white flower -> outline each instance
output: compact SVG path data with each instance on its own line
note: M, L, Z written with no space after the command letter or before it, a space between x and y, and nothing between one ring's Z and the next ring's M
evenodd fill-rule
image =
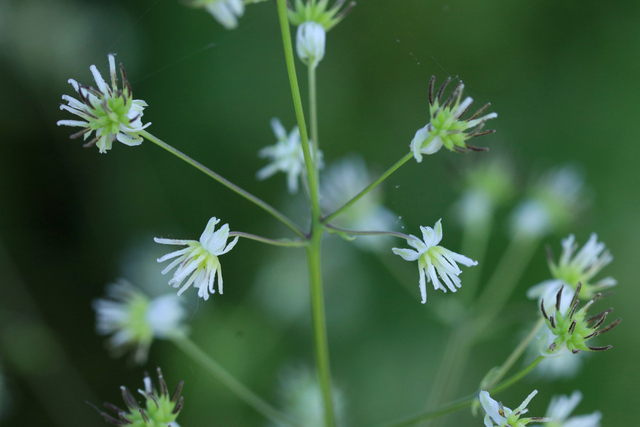
M490 105L488 103L468 118L462 119L474 100L470 96L462 100L464 85L461 81L456 85L449 97L443 101L442 96L446 86L450 83L451 78L447 79L436 94L434 92L435 76L432 76L429 88L430 120L428 124L417 131L410 144L410 149L419 164L422 160L423 154L434 154L444 147L451 151L466 152L470 150L483 151L487 149L474 146L465 142L471 138L492 133L495 130L482 131L482 127L486 121L497 117L497 113L491 113L481 117L482 112Z
M472 266L477 265L477 262L467 257L437 245L442 239L442 231L441 220L438 220L433 228L420 226L423 236L423 242L417 237L412 234L406 242L411 246L417 250L393 248L393 252L408 261L413 261L418 260L418 265L420 272L420 288L422 299L422 303L425 303L427 298L426 291L426 281L432 282L435 289L441 289L446 292L447 288L443 286L438 277L441 278L452 292L456 292L461 286L461 282L459 276L462 272L456 263L458 262L466 266Z
M214 284L217 273L218 289L219 293L223 294L223 283L221 267L218 257L230 251L236 244L239 238L238 236L228 244L229 232L229 227L226 223L218 230L214 232L216 225L221 221L213 216L209 221L199 240L182 240L159 238L153 238L156 243L175 245L184 245L188 247L165 255L156 261L163 262L172 258L178 257L161 272L165 274L177 266L176 270L169 284L176 288L182 286L176 294L180 295L192 285L199 289L198 296L207 300L210 294L215 294ZM188 276L189 278L183 286L182 284Z
M73 79L68 80L80 97L81 101L66 95L61 96L69 104L60 106L61 110L66 110L78 116L84 120L59 120L56 125L79 127L84 128L71 136L72 139L82 136L86 141L95 130L95 137L85 144L85 148L96 144L100 153L105 153L112 148L113 141L117 140L125 145L132 146L141 145L143 138L138 133L151 124L142 125L141 118L147 103L141 100L133 100L131 88L122 65L119 65L124 88L118 90L115 63L115 58L113 54L108 54L111 82L111 88L104 80L94 64L90 68L98 88L81 85Z
M287 174L287 186L290 193L296 193L298 189L298 182L299 178L305 171L304 157L299 130L297 126L287 135L286 131L279 119L273 118L271 121L271 126L277 140L276 144L265 147L259 151L259 157L264 158L269 158L272 162L257 172L257 179L263 180L272 176L278 172L283 172ZM322 168L322 152L318 151L319 163L318 168Z
M573 235L562 240L562 253L557 265L551 257L549 261L549 265L553 279L539 283L528 290L527 295L530 299L543 298L547 301L564 286L571 292L575 290L578 283L582 283L580 298L593 298L598 292L616 285L617 281L611 277L606 277L592 284L592 279L607 265L614 259L603 242L598 242L596 233L592 233L586 244L576 253L578 246Z
M323 58L325 53L326 31L322 25L313 21L306 21L298 26L296 40L296 45L297 53L301 61L310 67L315 68Z
M533 397L537 394L537 390L534 390L522 403L519 407L514 410L508 408L491 398L488 392L483 390L479 394L479 400L486 413L484 423L486 427L492 427L496 426L503 427L521 427L532 422L539 423L553 421L549 418L543 417L533 417L520 419L520 416L528 412L527 406Z
M582 394L578 391L574 391L570 397L565 395L555 396L552 399L547 410L546 416L554 420L545 424L545 427L600 427L600 421L602 417L601 413L597 411L588 415L576 416L569 418L570 414L575 409L582 399Z
M149 348L154 338L166 339L186 331L182 324L186 316L186 312L176 295L165 295L151 299L126 281L121 279L107 287L107 299L98 299L93 302L93 307L96 312L96 330L99 335L111 335L109 342L110 347L117 353L131 347L136 347L134 358L137 363L145 363Z
M244 4L243 0L201 0L196 2L196 5L203 7L222 25L227 29L233 29L237 27L238 23L238 18L242 17L244 10Z
M564 165L564 167L553 170L542 176L534 186L529 197L522 202L515 209L511 217L511 229L513 234L519 237L532 238L539 238L556 230L567 226L585 205L584 177L573 167Z
M336 162L331 165L323 176L321 182L321 204L324 212L332 212L338 209L372 182L374 178L369 172L362 158L358 156L350 156ZM344 228L355 230L372 230L376 231L391 230L397 227L398 217L382 204L382 198L380 187L376 187L333 221L331 223ZM360 236L353 242L362 248L360 249L374 251L388 248L387 243L391 236Z

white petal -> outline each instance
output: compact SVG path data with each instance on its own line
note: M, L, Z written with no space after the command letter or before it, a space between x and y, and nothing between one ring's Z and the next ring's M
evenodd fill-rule
M417 261L421 254L418 252L410 249L392 248L393 253L402 257L404 260L409 261Z
M491 419L499 425L504 421L506 421L506 418L502 416L499 412L501 408L497 401L491 398L488 392L483 390L479 394L479 400L487 415L491 417Z
M281 122L278 118L273 118L270 123L273 131L278 141L286 141L287 139L287 133L284 127Z

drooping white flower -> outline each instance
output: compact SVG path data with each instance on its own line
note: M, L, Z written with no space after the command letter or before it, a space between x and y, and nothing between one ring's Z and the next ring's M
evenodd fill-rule
M326 31L322 25L313 21L307 21L298 26L296 38L296 45L297 53L301 61L310 67L315 68L323 58L325 53Z
M561 395L553 397L547 410L546 416L553 419L553 421L546 423L544 427L600 427L600 422L603 415L598 411L588 415L569 417L582 399L582 394L578 391L574 391L571 396Z
M533 397L538 393L536 389L523 401L521 405L514 410L512 410L491 398L489 392L482 390L479 394L479 400L486 413L484 423L486 427L522 427L530 423L540 423L552 421L552 418L542 417L519 418L520 416L528 412L527 406Z
M125 280L121 279L107 287L107 299L98 299L93 302L93 307L96 312L96 330L99 335L111 335L108 341L109 345L116 353L120 353L129 348L135 347L134 358L137 363L145 363L150 346L154 338L165 339L186 332L183 322L186 317L186 311L178 298L174 295L165 295L150 299L143 293Z
M83 120L59 120L56 125L79 127L84 128L70 137L73 139L81 137L86 141L94 131L96 136L84 145L85 147L96 145L101 153L105 153L112 148L112 143L116 140L128 146L140 145L144 139L138 134L152 123L142 124L141 118L147 103L141 100L133 100L131 87L128 81L122 64L120 64L120 71L123 82L123 89L118 89L114 54L108 54L111 82L111 87L106 83L94 64L90 68L98 88L82 85L72 79L68 80L80 97L80 101L67 95L62 96L63 100L67 101L69 105L61 105L60 108L78 116Z
M297 126L287 135L286 130L278 118L271 119L271 127L278 141L273 145L262 148L259 152L259 157L271 159L271 163L261 169L257 173L257 179L263 180L272 176L278 172L283 172L287 174L287 184L288 190L291 194L298 192L298 180L305 172L304 156L302 146L299 130ZM318 169L322 169L322 152L318 149Z
M447 288L440 282L440 278L452 292L456 292L461 286L461 282L459 276L462 272L456 263L460 263L466 266L472 266L477 265L477 262L463 255L451 251L437 244L442 240L442 231L441 220L438 220L433 228L429 227L420 227L423 237L422 241L417 237L412 234L406 242L416 250L407 249L393 248L393 252L408 261L414 261L418 260L418 264L420 275L420 288L422 299L422 304L426 303L427 296L426 291L426 281L432 282L435 289L440 289L446 292Z
M461 119L470 107L473 101L472 97L467 97L463 100L464 85L461 81L456 85L449 97L443 102L442 95L451 78L446 80L436 95L434 92L435 76L432 76L429 88L429 100L430 120L428 124L417 131L409 146L419 164L422 160L423 154L434 154L444 147L451 151L466 152L470 150L483 151L487 149L474 146L465 142L470 138L484 135L495 132L494 130L482 131L482 127L486 121L497 117L497 113L490 113L480 117L483 112L490 104L484 106L467 119Z
M243 0L194 0L189 3L189 6L197 8L203 8L208 12L222 25L228 30L236 28L238 25L238 19L244 15L245 4Z
M350 156L333 163L322 176L321 185L321 204L323 211L329 213L338 209L372 182L375 178L369 172L363 159L358 156ZM397 227L398 217L382 204L382 196L380 187L377 187L332 221L333 225L353 230L373 230L377 231L392 230ZM361 249L371 251L386 250L390 236L363 236L355 239L354 243L358 245Z
M573 166L565 166L550 171L541 177L531 190L530 195L519 204L512 213L510 221L511 233L519 238L539 238L556 230L566 227L585 206L584 176Z
M224 224L219 230L215 231L215 226L221 221L213 216L209 221L199 240L184 240L160 238L154 238L155 242L162 244L187 246L187 247L165 255L156 261L163 262L169 259L177 258L166 267L161 274L165 274L176 267L176 271L169 283L175 288L180 288L177 294L180 295L192 285L198 289L198 296L208 300L210 294L216 293L214 287L216 275L218 284L218 293L223 294L223 283L221 267L218 257L230 251L236 244L239 238L237 235L228 245L229 231L229 224ZM186 283L182 284L187 279Z
M558 264L550 257L549 266L553 279L541 282L528 290L527 295L530 299L543 298L547 301L553 301L557 292L563 287L567 288L566 293L576 289L578 283L582 284L580 298L593 298L598 292L616 285L617 281L611 277L606 277L595 282L591 281L601 270L614 259L603 242L599 242L596 234L592 233L586 244L576 253L578 245L573 234L562 240L562 252Z

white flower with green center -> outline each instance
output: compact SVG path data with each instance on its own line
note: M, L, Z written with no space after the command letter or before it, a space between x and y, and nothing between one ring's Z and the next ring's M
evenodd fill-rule
M184 381L180 381L174 393L171 396L161 370L157 367L159 390L155 388L149 376L145 372L144 389L138 389L138 393L142 395L145 400L144 405L139 404L133 394L124 386L120 387L122 395L128 411L110 403L104 403L107 409L115 413L115 416L105 412L99 412L105 419L109 423L120 426L124 425L132 427L180 427L176 420L184 404L184 398L180 396Z
M538 392L535 390L523 401L521 405L514 410L512 410L491 398L489 392L482 390L479 394L479 400L486 413L484 423L486 427L522 427L531 423L541 423L553 421L547 417L540 417L520 418L520 416L528 412L527 406L532 399Z
M257 173L257 179L263 180L272 176L278 172L282 172L287 174L287 183L288 191L293 194L298 191L298 182L301 176L306 178L305 171L304 157L299 129L296 125L288 135L284 127L278 118L271 119L271 127L278 141L273 145L262 148L259 152L259 157L271 159L271 163L261 169ZM322 160L323 156L321 151L318 151L318 170L323 167Z
M355 5L355 2L350 2L347 7L340 11L346 0L336 0L332 7L328 8L329 0L307 0L306 3L301 0L295 0L294 4L289 6L288 13L289 19L292 25L299 26L306 22L315 22L321 25L327 32L331 29L343 19Z
M562 395L553 397L547 410L546 416L554 420L545 424L544 427L600 427L600 421L603 415L598 411L588 415L569 417L582 399L582 394L578 391L574 391L571 396Z
M617 281L611 277L606 277L597 281L593 282L593 278L614 259L603 242L599 242L596 234L592 233L586 244L576 253L578 245L573 234L562 240L562 253L557 264L550 255L548 262L553 279L539 283L528 290L527 295L530 299L544 299L548 301L552 300L557 292L564 286L568 292L575 290L578 283L582 283L580 298L592 298L599 292L616 285Z
M453 292L462 286L459 276L462 272L457 264L458 262L466 266L476 266L477 262L463 255L451 251L437 244L442 240L442 231L441 220L438 220L433 228L420 226L423 237L422 241L417 237L411 234L406 242L416 250L393 248L393 252L408 261L418 261L420 276L420 290L423 304L427 301L426 287L426 281L432 282L435 289L440 289L446 292L447 288ZM448 286L443 286L440 279Z
M133 100L131 87L128 81L122 64L120 64L120 71L123 83L123 89L118 89L114 54L108 54L111 82L111 87L106 83L94 64L90 68L98 88L82 85L72 79L68 80L80 97L80 101L67 95L62 96L63 100L67 101L69 105L61 105L60 108L78 116L83 120L61 120L57 122L58 126L82 127L81 131L71 135L72 139L82 137L86 141L94 131L96 136L83 146L88 147L96 144L100 153L105 153L112 148L113 141L117 140L125 145L132 146L140 145L144 139L138 134L152 123L142 124L141 118L147 103L141 100Z
M196 8L203 8L208 12L222 25L228 30L236 28L238 25L238 19L243 16L245 7L244 0L194 0L188 4Z
M411 149L417 162L421 162L424 154L434 154L444 147L451 151L466 152L470 150L479 151L486 151L486 148L476 147L465 142L471 138L493 133L495 130L482 131L482 127L486 121L497 117L497 113L491 113L481 116L484 111L490 104L486 104L467 119L461 119L468 110L474 100L469 96L462 100L462 96L464 89L464 85L461 81L456 85L449 97L443 103L442 95L451 78L447 79L435 95L434 92L435 76L432 76L429 87L430 121L426 126L418 130L410 144Z
M218 257L230 251L236 244L239 238L237 235L228 245L229 231L229 224L224 224L219 230L215 231L215 226L221 221L213 216L209 221L199 240L183 240L159 238L153 238L156 243L174 245L183 245L188 247L170 253L156 260L162 262L173 258L177 258L166 267L161 274L165 274L176 267L176 271L169 283L175 288L180 288L177 294L180 295L192 285L198 289L198 296L208 300L210 294L215 294L214 283L217 274L218 292L223 294L223 283L221 267Z
M154 338L165 339L185 332L186 330L182 323L186 316L186 311L175 295L165 295L151 299L125 280L121 279L107 287L107 299L98 299L93 302L93 307L96 312L96 330L99 335L111 335L108 342L111 349L117 354L131 347L135 347L134 360L141 365L146 361L150 345Z
M528 197L515 208L511 217L511 233L520 238L539 238L556 230L566 227L578 214L586 204L585 200L584 177L577 169L571 166L566 166L550 171L541 177L533 187Z

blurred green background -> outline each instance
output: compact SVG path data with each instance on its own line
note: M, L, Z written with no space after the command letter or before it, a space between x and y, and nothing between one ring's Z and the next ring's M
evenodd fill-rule
M106 284L123 275L138 285L171 292L154 259L166 250L152 245L152 236L198 237L210 216L220 217L234 229L274 237L286 232L258 209L150 143L132 149L117 143L107 156L68 138L71 129L56 127L56 120L73 118L58 109L61 94L73 94L67 78L93 85L89 67L93 63L106 75L108 53L115 51L127 70L135 97L149 102L143 120L154 122L149 131L265 200L288 211L292 209L282 175L259 183L254 174L263 164L256 151L275 142L268 121L277 115L288 129L295 124L274 1L249 6L236 31L226 31L204 11L190 9L173 0L108 1L6 0L0 1L0 368L4 375L0 425L104 425L87 401L100 406L104 399L120 405L119 385L140 388L143 368L109 356L95 330L91 301L102 295ZM570 162L583 168L594 196L591 206L571 228L544 239L558 254L561 238L573 231L582 244L594 230L616 258L604 273L620 281L612 298L600 306L611 305L625 321L602 340L615 349L589 358L577 378L561 381L525 380L499 398L513 408L535 387L541 392L530 406L532 415L542 415L552 394L582 389L585 397L576 414L602 410L604 427L637 424L640 340L637 329L640 316L635 257L640 239L639 157L640 113L640 3L633 1L510 1L433 0L363 1L328 36L326 57L318 69L320 138L327 163L353 152L361 153L371 167L382 170L404 155L416 130L428 121L427 88L430 75L460 77L479 106L489 100L500 117L489 124L499 132L474 142L493 151L463 156L443 151L419 164L410 162L384 184L386 205L400 216L409 234L443 217L446 247L456 250L461 239L450 207L456 201L462 157L507 154L514 160L521 185L545 169ZM460 296L432 291L427 305L419 304L417 267L389 254L385 261L331 238L326 264L329 333L335 382L345 395L348 426L370 425L422 410L439 364L447 329L433 310L442 301ZM293 268L277 269L284 251L242 240L235 250L223 258L226 290L207 302L196 301L196 292L186 291L193 339L258 393L277 403L278 378L286 366L313 366L308 314L291 302L306 290ZM154 342L146 370L160 364L171 387L184 378L185 407L179 420L182 426L262 426L267 424L167 342ZM515 325L475 349L459 395L472 391L486 370L503 360L516 343L521 325ZM524 300L524 290L548 277L544 248L540 247L512 299L533 320L535 307ZM490 272L505 248L505 211L499 214L484 272ZM464 410L449 419L448 425L482 425ZM397 276L406 277L410 293L398 284ZM306 73L298 68L304 95ZM289 251L302 262L301 251Z

